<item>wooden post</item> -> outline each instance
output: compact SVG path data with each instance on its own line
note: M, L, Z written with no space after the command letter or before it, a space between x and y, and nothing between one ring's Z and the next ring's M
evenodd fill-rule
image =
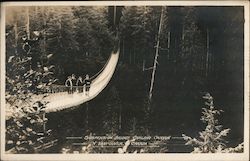
M163 16L164 7L162 7L160 21L158 33L157 40L156 51L154 61L153 69L151 78L151 82L149 94L149 101L151 101L152 97L152 93L153 89L155 76L157 64L157 62L158 64L157 59L159 55L159 51L160 39L161 30L162 26Z

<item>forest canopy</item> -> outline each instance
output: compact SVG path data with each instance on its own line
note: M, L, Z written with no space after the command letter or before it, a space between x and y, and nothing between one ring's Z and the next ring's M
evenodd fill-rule
M86 122L80 125L85 134L106 134L147 135L151 134L174 135L179 135L184 132L190 135L195 135L193 131L202 129L203 125L198 123L203 103L201 99L205 92L209 92L215 100L215 104L225 111L221 120L225 126L232 129L229 137L233 140L231 144L236 145L243 140L244 78L244 7L235 7L229 6L225 7L161 6L69 6L32 6L30 7L6 7L6 100L13 102L12 95L20 99L24 99L32 94L38 94L42 87L46 88L52 84L63 84L69 75L83 76L87 74L94 75L103 67L114 47L115 41L119 37L120 56L116 71L111 81L102 93L87 105L81 105L86 111L79 109L68 113L52 114L48 117L57 124L49 123L49 127L55 130L56 136L63 132L63 136L73 133L80 134L74 122ZM148 101L150 85L152 78L152 69L156 70L151 102ZM56 120L61 117L68 121L67 126ZM66 130L57 128L63 126L70 128ZM77 115L73 118L66 118L71 114ZM156 61L156 49L160 50ZM152 67L155 61L156 68Z

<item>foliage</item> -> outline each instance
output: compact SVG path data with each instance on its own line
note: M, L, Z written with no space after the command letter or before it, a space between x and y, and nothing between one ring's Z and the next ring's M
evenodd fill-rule
M16 106L19 106L19 102L21 106L21 104L26 102L30 99L33 94L41 93L45 88L55 82L55 80L52 75L54 73L50 71L52 70L54 66L50 65L49 67L44 66L42 67L39 63L36 70L31 69L30 66L31 61L32 57L30 56L18 57L20 56L11 56L10 58L9 56L9 61L7 62L6 83L6 101L12 105L16 103L17 103Z
M50 139L49 137L51 130L46 130L45 132L43 128L42 128L47 121L47 119L43 118L43 114L44 114L43 110L45 106L46 105L40 102L38 102L33 106L33 110L24 108L22 117L11 117L6 123L6 148L8 153L31 153L38 152L37 146L38 147L42 144Z
M238 146L231 148L233 147L222 149L224 148L219 147L217 150L217 152L228 153L242 153L244 150L244 143L241 143L237 145Z
M228 134L230 130L231 129L222 129L223 126L219 124L217 117L221 114L222 110L219 110L215 109L213 101L213 97L208 93L206 93L203 97L205 100L205 108L202 108L203 112L202 111L201 121L206 124L206 128L201 132L199 132L199 139L194 138L187 136L183 133L184 140L187 140L186 145L193 145L194 147L194 153L206 153L227 152L238 152L242 151L243 147L243 145L239 145L239 146L235 148L231 148L227 149L225 143L225 139L224 139Z
M6 100L9 105L16 108L20 108L24 105L28 106L27 105L31 106L30 104L32 97L32 95L36 94L41 93L49 86L57 80L53 76L53 71L54 65L41 65L41 61L39 60L34 61L33 54L38 51L34 51L31 47L30 53L26 53L20 48L18 53L10 53L7 50L6 69ZM36 66L31 65L36 63ZM46 58L49 59L49 56ZM8 44L8 37L7 42Z
M149 61L149 66L152 61L154 50L157 36L160 17L160 7L138 6L140 7L130 6L126 6L122 12L123 16L121 17L120 28L120 32L122 41L125 46L125 50L122 50L123 54L122 58L124 62L137 65L142 65L143 60ZM167 13L164 17L163 33L166 33L166 29L168 25L167 20ZM164 34L160 37L164 38ZM162 40L165 41L167 40Z
M9 152L20 153L27 153L34 152L36 147L44 141L42 132L47 132L45 131L39 131L39 127L42 127L46 119L42 118L42 109L45 108L47 102L38 101L34 103L33 99L36 94L44 93L48 87L57 80L53 77L54 70L54 66L49 63L52 54L46 53L42 53L41 40L41 31L33 31L39 35L30 35L30 39L26 28L22 28L20 25L22 21L19 17L15 17L14 20L15 26L5 31L7 32L6 43L7 51L6 49L6 113L7 111L6 120L6 144L8 148L12 148ZM7 50L13 47L15 50Z
M202 69L200 69L199 60L201 60L201 57L204 57L205 52L204 50L205 42L204 38L201 33L201 31L198 27L197 22L197 11L194 7L189 7L182 10L184 16L183 19L182 36L182 40L180 45L181 51L181 56L180 58L183 69L185 69L183 74L185 75L183 84L184 84L187 77L190 73L193 73L194 77L200 76L195 74L193 71L198 71ZM196 80L197 79L193 78L191 80L192 82Z
M75 57L77 52L79 51L79 43L75 40L76 34L76 20L73 15L73 11L72 11L71 7L49 7L44 11L45 13L45 25L46 23L45 29L44 27L46 37L44 41L46 41L46 48L47 52L51 53L55 54L54 55L51 60L54 65L55 63L55 68L57 79L58 77L60 81L61 76L65 74L65 64L69 64L70 60L71 57Z
M106 114L103 119L103 129L104 133L113 135L118 133L121 127L121 120L120 120L122 116L121 115L121 110L122 110L119 94L116 87L114 85L110 90L110 96L109 94L106 101L108 102L107 105L105 112Z
M163 27L160 39L160 48L154 87L152 106L153 113L148 110L149 105L147 101L149 81L151 77L151 70L141 70L151 67L155 52L155 45L158 33L161 10L161 6L122 6L122 16L118 27L111 26L119 29L120 43L120 56L117 71L113 78L112 87L104 91L108 93L90 102L89 118L93 117L89 122L89 129L95 132L103 130L108 133L123 133L131 135L162 131L177 132L176 125L181 125L186 131L189 127L185 119L197 115L193 109L200 107L196 100L200 92L206 90L212 90L220 103L229 102L229 109L235 105L243 107L242 101L243 95L242 91L244 83L241 78L244 72L243 59L243 50L244 12L236 7L164 7ZM93 75L103 66L113 46L115 32L110 25L113 20L112 15L106 6L78 6L74 7L58 6L30 6L32 7L9 7L6 22L6 95L7 104L6 109L11 111L33 111L33 105L29 102L35 94L43 93L46 88L55 81L54 76L58 79L58 84L63 84L67 76L73 73L78 76L86 74ZM21 39L27 36L27 8L30 22L29 29L31 39L39 38L31 46L31 50L23 49L25 42ZM82 122L75 117L67 119L73 123L67 123L68 128L75 122ZM122 119L122 128L117 131L118 119L118 112ZM243 108L236 108L238 113L234 116L241 119ZM234 151L231 147L227 149L224 145L215 145L217 149L221 146L221 150ZM162 122L171 122L173 118L179 120L168 125L167 130ZM179 113L180 109L187 109L193 112L185 112L185 118ZM234 123L234 119L226 122L240 129L239 124ZM79 123L75 127L65 130L70 132L77 131ZM217 110L214 115L218 116L221 111ZM99 115L92 114L94 108ZM240 151L242 143L235 150ZM215 110L208 107L206 112ZM240 131L236 131L237 135L242 135ZM103 118L96 121L96 117ZM13 115L12 119L19 117ZM34 32L39 33L38 37ZM79 114L79 118L84 118ZM224 130L220 129L218 133Z
M32 94L40 92L46 86L50 85L57 80L53 79L53 75L54 66L49 63L50 59L54 55L50 53L42 53L42 48L41 44L43 43L41 39L44 36L41 28L37 28L34 22L38 22L32 20L36 17L29 15L33 12L32 8L29 8L29 14L25 17L29 16L32 23L30 26L30 40L28 40L27 28L22 28L28 24L23 24L22 17L24 12L20 12L13 14L13 19L8 19L7 24L11 25L11 23L16 24L10 28L6 31L7 35L6 40L6 84L7 102L12 104L15 100L14 101L11 99L24 100L32 95ZM20 13L20 18L16 16ZM22 39L26 37L26 40ZM11 50L12 47L15 50ZM33 34L37 33L38 35Z
M112 47L114 39L114 36L108 26L107 15L107 7L74 7L73 9L73 13L75 18L76 24L76 34L75 38L80 45L80 51L82 54L86 54L88 56L98 56L107 57L107 53L109 53L111 47Z

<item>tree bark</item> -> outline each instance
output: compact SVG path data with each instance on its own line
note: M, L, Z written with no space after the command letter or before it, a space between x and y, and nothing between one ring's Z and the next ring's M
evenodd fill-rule
M151 78L151 81L149 95L149 101L151 101L152 97L152 93L153 89L155 76L157 64L158 63L157 61L159 54L160 37L161 32L163 17L164 6L163 8L162 6L160 21L159 28L158 32L157 39L156 51L154 61L153 70Z
M26 16L27 22L26 27L27 39L30 40L30 22L29 11L29 7L26 7Z

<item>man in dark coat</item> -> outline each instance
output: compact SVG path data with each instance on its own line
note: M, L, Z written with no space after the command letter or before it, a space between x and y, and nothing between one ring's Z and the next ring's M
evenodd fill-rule
M85 95L88 96L89 96L89 92L91 84L91 83L88 73L85 78L84 85L85 83Z

